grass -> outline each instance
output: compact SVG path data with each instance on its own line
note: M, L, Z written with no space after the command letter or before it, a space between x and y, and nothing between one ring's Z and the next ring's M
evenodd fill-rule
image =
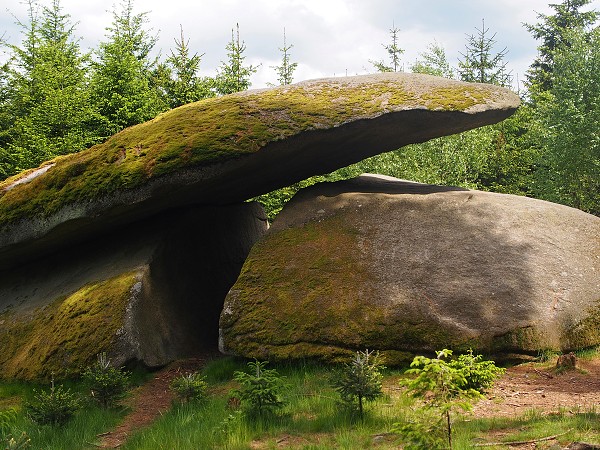
M558 441L562 448L571 442L578 441L600 444L600 416L595 410L579 411L559 411L553 414L543 415L539 411L531 410L522 416L514 418L501 418L481 419L468 422L463 421L457 424L455 437L456 449L473 449L473 443L510 442L537 440L546 437L557 436L557 440L547 441L539 441L536 448L548 448ZM496 449L504 449L507 445L499 445L485 448Z
M5 411L12 410L17 414L8 414L9 420L3 422L4 427L0 432L0 448L3 448L4 440L7 436L19 437L24 431L31 440L31 449L61 449L68 450L90 448L99 441L98 434L111 430L121 421L128 411L124 408L103 409L87 398L87 389L80 380L65 380L56 384L61 384L78 394L82 398L84 406L64 427L38 426L28 418L23 408L24 403L32 397L34 389L47 389L48 385L11 381L0 381L0 419ZM136 386L147 382L153 375L140 368L134 368L131 372L131 385Z
M156 449L269 449L284 448L309 450L334 449L387 449L398 448L402 445L400 437L390 432L396 423L414 416L415 403L397 386L403 371L389 369L385 371L384 382L385 397L368 405L366 417L363 422L340 406L337 395L330 385L331 367L311 362L273 365L285 378L287 405L277 414L250 420L240 411L228 405L231 390L237 387L231 380L235 371L246 369L246 360L227 357L211 361L203 371L209 383L209 398L203 402L176 404L149 427L133 435L122 448L131 450ZM454 427L454 449L472 449L478 443L523 441L558 435L558 443L563 447L574 440L600 444L600 415L595 409L563 410L548 415L533 409L520 417L475 419L467 415L456 419ZM92 448L98 441L97 435L113 428L126 412L122 409L104 410L90 405L62 428L38 427L27 419L20 408L22 400L27 397L35 386L29 383L0 383L0 412L8 407L17 408L17 418L10 423L10 432L17 437L24 430L32 440L32 448L55 449ZM146 381L151 375L138 369L134 378L140 383ZM536 448L547 449L557 440L536 442ZM72 389L80 391L84 389L78 381L72 381L66 384ZM582 357L591 358L597 354L590 350ZM503 449L505 445L484 448Z
M211 384L209 399L204 403L176 405L150 428L135 435L125 444L124 449L180 449L203 448L248 449L251 443L259 448L276 448L282 445L291 448L345 448L354 449L369 448L373 435L381 434L381 430L389 430L393 422L401 415L406 403L393 401L388 396L369 409L365 421L361 423L338 404L336 395L329 383L330 372L328 368L314 363L306 363L276 366L279 373L283 376L288 387L286 396L288 403L279 414L261 417L256 420L248 420L242 412L228 407L229 391L236 387L231 381L212 381L215 373L247 369L244 361L225 357L208 365L204 372Z
M45 449L70 450L89 447L98 440L97 435L113 428L124 415L124 410L106 410L92 406L81 411L63 427L37 426L21 414L12 427L12 436L19 436L24 430L30 438L32 448Z
M23 410L19 409L15 420L10 422L5 434L17 437L24 431L31 440L31 448L36 449L70 450L90 447L90 445L98 440L97 435L113 428L126 413L123 409L104 410L91 404L76 414L72 420L62 427L38 426L28 419ZM2 436L0 436L0 445L3 444Z

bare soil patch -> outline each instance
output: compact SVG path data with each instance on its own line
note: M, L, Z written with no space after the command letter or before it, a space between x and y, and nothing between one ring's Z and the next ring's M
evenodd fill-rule
M527 363L509 368L504 376L497 381L484 400L479 401L474 408L474 417L510 417L519 416L530 410L535 409L546 414L562 410L569 412L583 412L593 408L600 403L600 357L592 360L579 360L577 369L564 371L558 374L554 369L554 365L542 365L538 363Z
M206 355L201 357L188 359L174 362L157 372L153 378L143 385L135 389L125 403L131 409L131 413L126 416L121 424L111 431L100 435L101 441L98 447L103 448L119 448L131 434L149 425L171 407L174 397L169 388L171 381L178 376L195 371L200 371L211 355Z

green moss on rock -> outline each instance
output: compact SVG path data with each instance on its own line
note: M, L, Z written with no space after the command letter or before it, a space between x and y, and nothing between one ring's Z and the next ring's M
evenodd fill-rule
M220 324L226 350L248 357L278 359L282 360L315 357L332 362L344 361L358 349L373 348L389 352L390 363L398 364L410 360L411 349L418 348L429 351L450 347L457 349L477 348L478 344L469 338L463 338L439 323L425 320L414 320L409 313L403 318L403 311L392 311L377 304L376 275L355 251L372 241L367 227L361 226L360 214L349 209L342 213L270 234L268 238L254 246L234 287L230 292Z
M286 359L317 356L333 361L364 348L390 352L390 361L404 360L404 353L432 352L447 347L459 352L470 349L488 354L535 355L540 349L571 350L598 345L600 338L600 301L597 296L597 239L600 223L596 217L569 208L525 198L473 191L447 190L401 182L392 187L392 179L364 176L359 179L310 187L288 203L263 240L253 248L240 276L225 300L221 321L221 344L224 351L250 357Z
M600 341L600 298L594 307L590 308L584 318L575 323L565 327L563 334L563 342L565 342L565 348L559 349L563 351L567 351L595 346L597 346Z
M537 351L543 348L547 348L547 344L539 329L530 326L518 328L500 336L495 337L491 344L490 353L499 352L505 352L513 351L517 353L527 352L533 354L537 353Z
M158 177L185 168L211 165L256 152L270 142L281 140L305 131L337 127L351 121L376 117L389 112L412 109L467 111L471 108L484 105L506 94L498 88L482 85L468 84L433 78L420 78L416 76L371 78L367 82L359 81L361 77L304 83L263 91L253 91L204 100L169 111L148 122L124 130L102 143L80 153L59 157L48 163L53 165L49 170L27 182L15 184L31 171L0 182L0 224L5 225L14 221L36 215L48 216L66 205L104 197L118 190L125 190L140 186Z
M107 351L115 339L117 332L123 325L126 307L131 296L132 287L138 280L137 272L130 272L108 280L88 285L65 298L60 298L49 304L26 315L18 315L9 310L0 315L0 378L39 379L47 379L53 374L60 378L78 374L85 366L91 363L99 352Z

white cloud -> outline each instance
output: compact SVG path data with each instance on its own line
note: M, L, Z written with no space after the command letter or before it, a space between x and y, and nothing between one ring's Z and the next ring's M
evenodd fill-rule
M374 70L369 61L388 57L382 45L389 43L389 30L394 24L399 30L400 46L406 50L402 60L408 68L434 39L445 47L451 64L456 64L459 52L464 50L466 34L473 34L484 17L491 32L497 33L498 50L508 47L507 59L512 70L521 77L535 56L537 43L522 26L523 22L536 23L536 12L549 13L548 0L501 0L496 1L454 0L256 0L222 0L195 2L183 0L138 0L135 4L136 13L148 11L149 27L160 33L159 47L166 56L178 38L180 23L193 51L204 55L201 66L203 74L212 74L226 57L225 46L231 37L231 29L239 22L241 37L247 45L247 63L263 64L253 78L254 88L276 81L276 74L270 66L279 64L284 26L289 43L294 45L291 51L292 60L299 63L295 76L296 80L325 76L363 73ZM106 27L110 25L112 4L101 0L61 0L62 9L78 22L76 34L82 37L82 48L93 48L103 39ZM14 43L19 43L19 31L10 15L6 14L0 18L0 33ZM18 0L9 0L8 9L21 19L26 20L26 6ZM40 0L41 4L49 4L51 0ZM591 4L598 8L598 0Z

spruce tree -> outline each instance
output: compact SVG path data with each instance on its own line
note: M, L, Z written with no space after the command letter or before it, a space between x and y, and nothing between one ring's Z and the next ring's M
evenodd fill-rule
M102 131L104 136L109 136L126 127L146 121L168 108L160 93L159 88L154 81L153 75L158 63L157 59L149 56L157 41L157 36L150 35L150 31L144 28L148 21L147 12L135 14L133 0L123 0L120 10L113 10L113 22L107 29L107 41L101 42L97 54L97 59L93 65L92 90L94 104L103 119Z
M228 58L227 62L222 62L216 78L216 88L218 93L224 95L245 90L251 86L250 78L257 70L259 66L248 65L244 65L246 45L244 41L240 41L239 24L236 24L235 35L233 28L231 32L231 40L226 46L227 54Z
M208 77L203 78L198 75L201 59L204 54L199 55L196 53L190 56L189 40L185 39L182 27L180 27L180 40L175 39L176 46L167 59L165 64L158 69L165 71L158 77L163 79L162 87L164 88L168 104L172 108L213 96L216 94L211 90L214 84L214 80Z
M383 60L377 61L370 60L370 63L374 65L378 72L395 72L402 71L402 67L400 63L400 56L404 53L404 49L400 48L398 44L398 34L400 30L394 26L389 30L391 38L391 44L386 45L382 44L386 50L389 56L391 64L387 65Z
M278 80L280 85L287 85L293 83L293 74L299 64L290 62L290 56L289 52L293 45L287 45L286 40L286 35L284 27L283 38L283 47L279 48L279 50L282 54L282 60L281 65L272 67L274 68L278 76Z
M555 13L551 15L537 14L538 24L523 24L536 40L542 41L538 47L538 55L532 64L527 74L527 81L530 91L537 92L543 92L549 90L553 85L555 61L555 52L561 47L568 47L572 45L571 32L579 30L585 33L598 19L599 13L594 10L582 13L581 8L591 3L592 0L564 0L559 4L549 4Z
M1 121L3 128L0 140L0 177L4 178L11 174L38 164L57 155L78 151L96 142L98 138L94 124L94 114L90 107L88 84L88 55L82 55L68 15L63 13L59 0L53 0L51 6L40 8L35 0L28 0L28 22L17 21L22 28L24 37L20 45L4 43L10 52L11 58L3 70L2 99L3 112Z
M458 71L461 79L464 81L495 84L502 86L509 86L512 81L512 76L506 69L506 62L503 60L507 53L506 47L495 54L494 51L496 32L490 38L489 33L489 28L486 28L483 19L481 29L476 28L477 35L467 35L466 52L461 54L464 59L459 61L459 67Z

